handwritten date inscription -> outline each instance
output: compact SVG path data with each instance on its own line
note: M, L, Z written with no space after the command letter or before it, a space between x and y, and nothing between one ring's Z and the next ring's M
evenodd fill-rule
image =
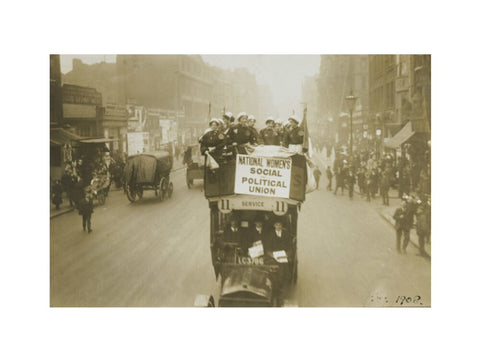
M414 306L421 306L423 305L421 296L417 295L412 297L408 296L402 296L404 295L400 296L397 296L397 297L394 302L395 303L390 303L388 298L386 297L372 296L370 300L370 302L375 302L376 304L380 303L387 304L385 305L390 304L393 306L397 305L401 306L405 306L409 305Z

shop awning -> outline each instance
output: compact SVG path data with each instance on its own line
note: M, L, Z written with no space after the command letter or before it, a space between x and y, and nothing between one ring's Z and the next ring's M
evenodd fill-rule
M384 146L390 148L397 148L399 147L413 136L415 133L412 129L412 125L410 121L403 127L403 128L392 137L390 138L386 138L384 141Z
M95 138L93 139L84 139L80 140L80 143L89 144L96 144L107 143L115 141L118 141L118 139L108 138Z
M50 139L51 143L58 145L70 143L72 141L79 141L84 138L74 133L62 128L51 128L50 131Z

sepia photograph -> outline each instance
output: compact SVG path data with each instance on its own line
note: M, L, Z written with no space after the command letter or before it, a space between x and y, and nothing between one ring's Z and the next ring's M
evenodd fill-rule
M431 54L289 54L275 55L249 54L227 55L173 54L50 54L50 307L368 307L431 308L431 162Z
M293 2L193 0L117 2L85 0L79 3L48 1L7 3L0 26L5 34L2 62L2 207L4 211L1 248L1 360L101 361L196 360L382 361L471 360L478 355L475 326L479 317L478 265L476 163L479 128L475 107L479 93L475 34L479 33L478 11L468 1L431 3L408 0L397 3L374 0L340 2L301 0Z

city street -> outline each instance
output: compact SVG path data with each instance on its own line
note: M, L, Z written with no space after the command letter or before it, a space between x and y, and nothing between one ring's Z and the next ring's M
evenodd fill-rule
M153 306L192 307L196 295L210 292L215 283L209 248L209 208L202 192L202 182L198 180L192 189L187 189L184 169L172 173L174 188L173 197L162 202L155 198L153 191L145 191L143 200L131 205L122 191L111 191L104 206L96 207L92 218L93 232L89 234L82 230L80 216L74 211L51 219L51 306ZM326 190L326 179L322 176L320 190L308 194L299 216L299 272L297 288L294 299L299 306L307 307L380 306L430 306L430 261L416 255L417 251L412 244L405 255L398 255L395 249L395 236L393 227L381 217L375 207L359 198L350 201L347 194L335 196Z

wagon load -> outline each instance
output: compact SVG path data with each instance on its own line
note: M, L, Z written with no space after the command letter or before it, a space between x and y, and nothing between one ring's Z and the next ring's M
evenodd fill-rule
M156 195L162 200L166 197L170 197L174 188L169 178L173 163L173 157L167 152L158 152L154 153L146 153L134 155L129 157L124 169L124 177L125 191L131 203L142 198L144 190L154 190Z
M139 184L158 184L160 178L168 175L172 167L172 158L168 152L161 152L153 154L140 154L129 157L124 171L126 184L133 182Z

